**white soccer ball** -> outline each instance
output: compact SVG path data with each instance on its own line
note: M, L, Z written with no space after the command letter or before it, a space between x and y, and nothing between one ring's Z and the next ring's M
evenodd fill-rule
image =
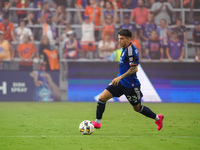
M79 126L79 131L84 135L89 135L93 133L94 131L94 126L91 121L87 120L85 120L81 122Z

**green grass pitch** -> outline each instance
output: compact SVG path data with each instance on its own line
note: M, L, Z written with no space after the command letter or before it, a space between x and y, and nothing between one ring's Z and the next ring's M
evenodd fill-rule
M96 129L92 135L82 135L78 129L80 123L86 119L91 120L95 119L96 103L72 103L68 102L48 103L26 102L10 102L6 103L2 102L0 104L0 150L131 150L135 149L140 150L200 150L200 104L187 104L165 103L146 103L144 104L157 113L163 113L165 117L163 129L161 131L157 131L154 120L147 118L140 114L133 111L132 106L128 103L107 103L106 109L103 117L101 129Z

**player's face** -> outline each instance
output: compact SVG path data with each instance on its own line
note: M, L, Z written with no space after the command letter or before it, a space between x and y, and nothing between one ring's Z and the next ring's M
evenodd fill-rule
M120 46L120 47L124 48L128 46L130 44L131 38L119 35L118 36L118 42Z

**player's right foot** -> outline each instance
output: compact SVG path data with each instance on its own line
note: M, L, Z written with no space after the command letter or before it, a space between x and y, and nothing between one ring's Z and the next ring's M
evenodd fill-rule
M163 122L164 116L161 114L158 115L159 119L160 120L154 122L157 124L157 129L158 131L161 130L162 126L163 128Z
M91 121L94 126L94 128L99 129L101 128L101 123L98 124L97 122L93 121Z

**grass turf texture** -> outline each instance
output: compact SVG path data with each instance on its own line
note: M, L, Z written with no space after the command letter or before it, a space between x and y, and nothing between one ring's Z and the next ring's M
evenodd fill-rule
M144 117L144 116L133 111L131 105L127 103L107 103L106 110L103 117L101 130L96 129L92 135L82 135L78 129L79 125L82 121L87 119L91 120L95 119L96 103L63 103L65 102L55 103L19 102L20 103L11 102L0 104L0 150L55 150L91 150L130 150L134 149L145 150L177 150L200 149L200 104L182 104L148 103L144 104L148 106L157 113L163 113L165 117L164 122L164 126L161 131L157 131L154 120Z

